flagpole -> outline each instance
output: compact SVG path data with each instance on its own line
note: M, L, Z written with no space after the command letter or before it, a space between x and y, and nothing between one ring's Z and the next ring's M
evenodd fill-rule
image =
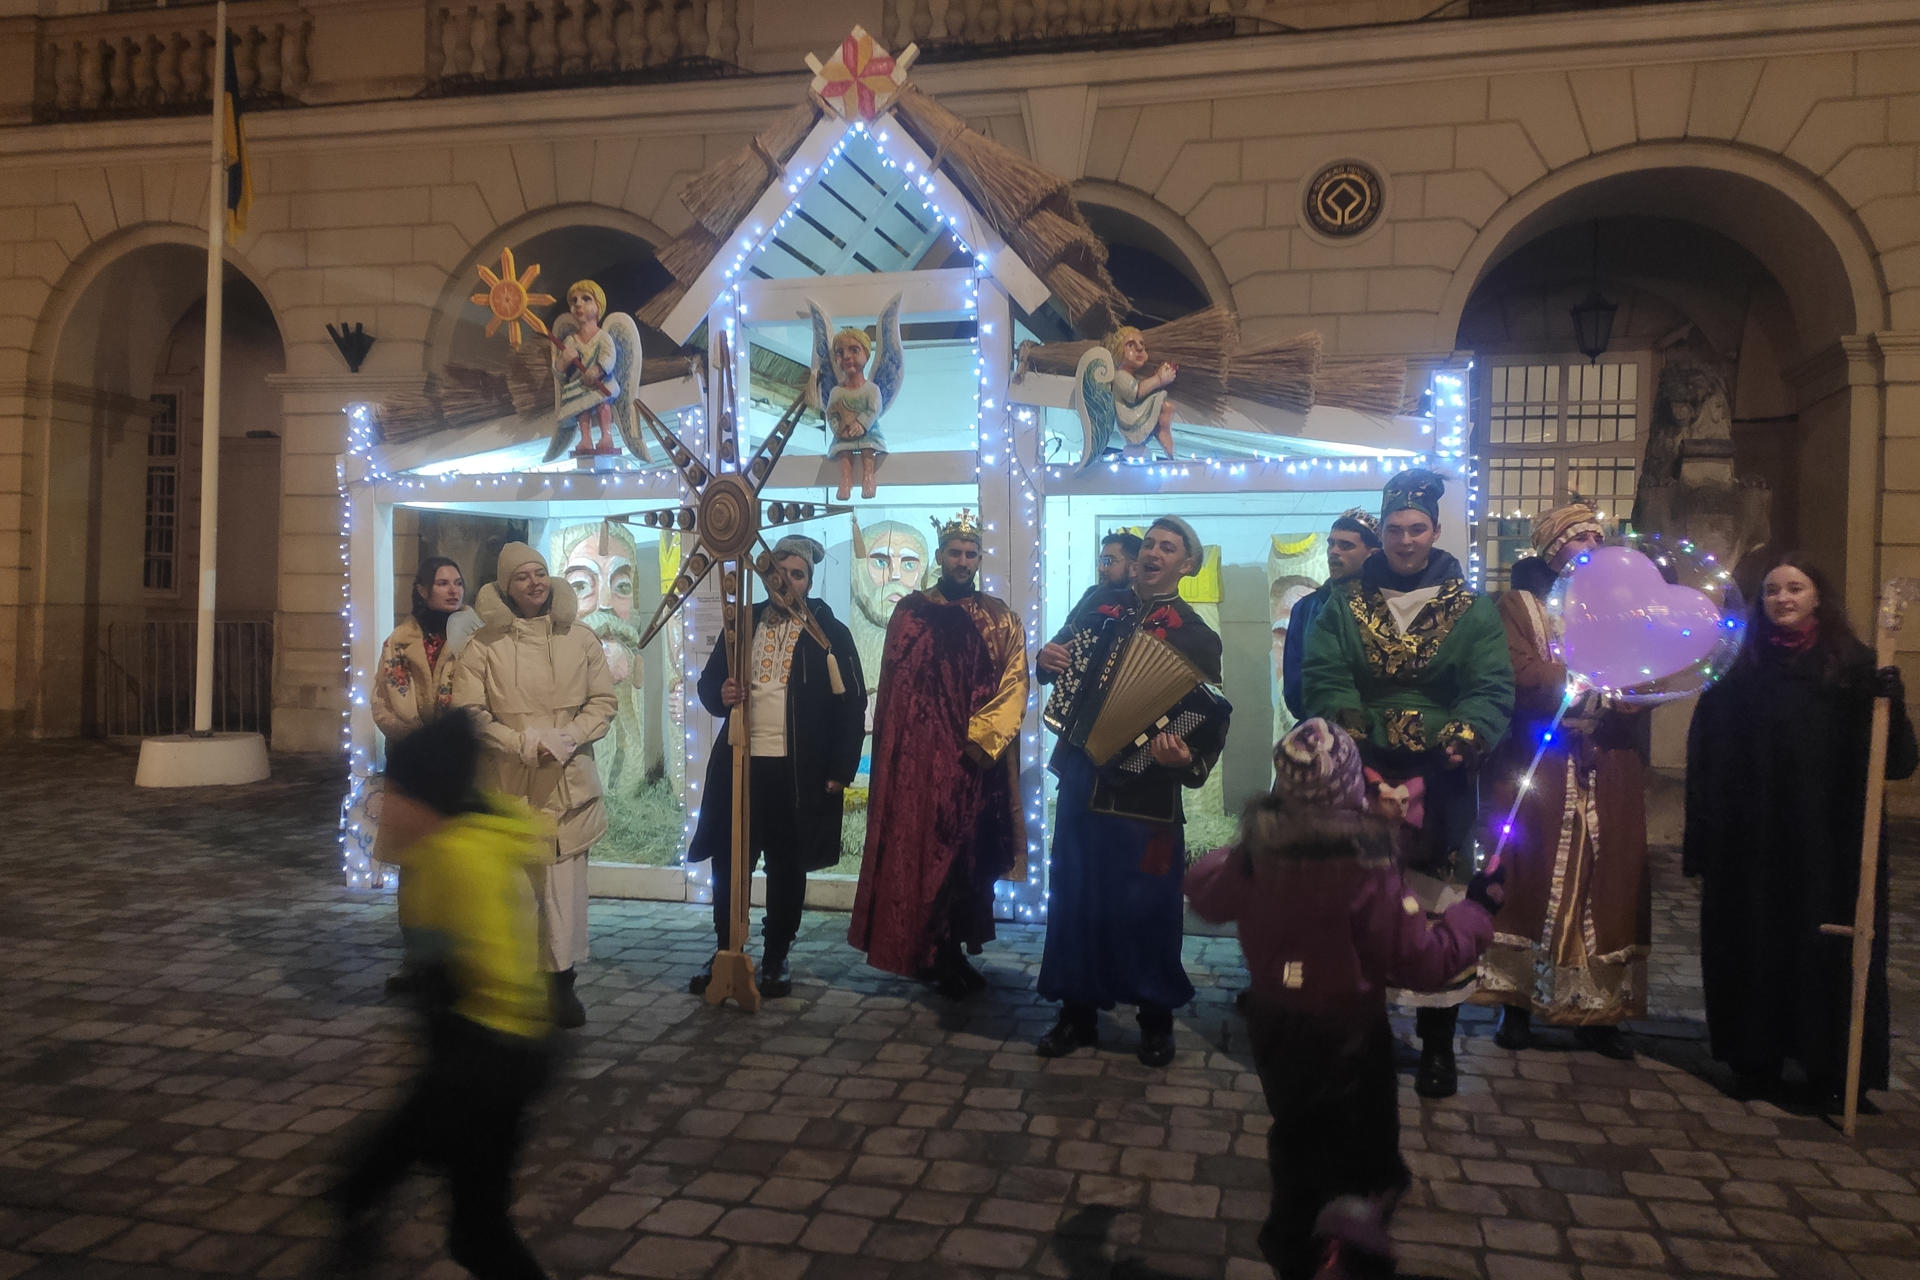
M216 37L213 54L212 135L209 167L208 246L205 317L197 639L193 733L202 737L212 733L218 516L219 455L221 407L224 249L227 209L225 130L227 0L219 0L216 15Z

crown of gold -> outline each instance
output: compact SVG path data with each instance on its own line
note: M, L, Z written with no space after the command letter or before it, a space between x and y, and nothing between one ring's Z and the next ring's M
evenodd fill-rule
M935 528L938 545L944 545L949 538L959 537L969 539L977 543L981 541L981 526L969 507L963 509L954 517L943 524L938 518L930 517L930 524Z

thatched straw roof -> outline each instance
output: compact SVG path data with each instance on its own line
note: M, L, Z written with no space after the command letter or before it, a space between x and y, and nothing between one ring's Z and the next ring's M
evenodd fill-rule
M1079 211L1064 180L974 130L927 95L908 84L894 101L893 119L965 195L996 232L1052 290L1080 334L1101 338L1128 313L1129 303L1106 272L1106 248ZM635 313L642 323L661 326L718 253L739 222L774 182L823 113L812 98L786 112L737 152L689 180L680 197L694 220L689 229L660 249L657 257L675 280Z

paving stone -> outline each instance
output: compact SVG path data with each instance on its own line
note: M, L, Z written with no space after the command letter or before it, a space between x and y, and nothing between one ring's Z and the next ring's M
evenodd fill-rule
M1245 982L1234 940L1195 934L1185 953L1200 996L1179 1015L1179 1058L1164 1072L1137 1067L1124 1017L1101 1051L1045 1062L1029 1046L1053 1015L1031 996L1044 931L1008 925L984 959L993 985L962 1007L865 967L844 942L845 917L808 912L796 951L797 993L751 1017L687 997L684 981L711 951L706 909L696 904L594 902L594 958L581 972L590 1019L534 1121L514 1211L555 1280L684 1275L739 1280L992 1280L1102 1274L1259 1280L1257 1236L1269 1206L1265 1105L1229 995ZM390 899L346 894L332 881L338 766L276 758L273 782L202 798L135 794L118 784L131 760L97 744L0 744L0 764L51 805L51 856L9 864L10 924L0 952L15 978L0 1006L0 1280L245 1274L275 1280L312 1273L331 1222L315 1197L338 1176L346 1127L393 1106L422 1060L407 1013L379 990L396 954ZM1494 1049L1485 1011L1463 1014L1462 1094L1439 1104L1418 1100L1401 1074L1402 1148L1414 1178L1398 1223L1404 1273L1492 1280L1636 1280L1669 1274L1880 1280L1920 1276L1920 1105L1896 1088L1854 1142L1795 1109L1730 1099L1704 1045L1696 948L1697 897L1671 850L1657 848L1650 1017L1634 1026L1641 1057L1623 1065L1553 1045L1517 1055ZM458 1280L445 1252L445 1189L418 1178L395 1197L383 1280ZM1920 990L1920 876L1911 872L1914 828L1895 827L1891 946L1897 991ZM1920 1079L1920 1006L1895 999L1895 1075Z

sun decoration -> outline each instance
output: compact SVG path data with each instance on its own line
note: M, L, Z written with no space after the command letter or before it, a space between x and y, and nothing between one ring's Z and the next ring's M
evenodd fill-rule
M815 74L810 88L830 108L847 120L873 121L890 107L920 50L911 43L898 58L879 45L864 28L857 25L825 64L809 53L805 62Z
M511 247L502 248L498 275L485 265L478 266L479 277L489 291L471 295L470 302L488 307L493 314L485 329L485 336L492 337L504 323L508 328L509 341L517 347L522 337L520 325L524 322L542 335L549 334L546 325L530 308L537 305L551 305L558 300L551 294L530 292L541 270L540 265L531 265L522 273L516 274L516 264Z

